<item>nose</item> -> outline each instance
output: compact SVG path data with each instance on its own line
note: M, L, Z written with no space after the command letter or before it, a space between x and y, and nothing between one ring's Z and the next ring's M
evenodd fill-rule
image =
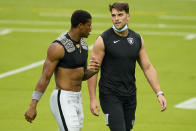
M92 29L92 24L89 28L90 33Z
M119 19L118 15L117 17L116 15L114 18L115 21L118 21Z

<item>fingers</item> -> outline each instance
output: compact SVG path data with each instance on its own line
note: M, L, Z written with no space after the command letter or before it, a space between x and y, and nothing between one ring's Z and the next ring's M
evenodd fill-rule
M161 106L162 107L161 112L165 111L166 109L166 101L162 101Z
M96 100L96 99L92 100L91 99L90 109L93 115L98 116L99 116L100 110L99 105Z
M90 62L95 64L99 65L100 62L94 57L91 57Z
M159 102L161 106L161 112L165 111L167 106L166 99L165 100L164 96L160 95L158 98Z
M97 72L99 71L100 66L100 62L93 57L94 58L90 60L89 66L90 70Z
M28 122L32 123L33 119L31 118L26 114L25 113L25 118Z
M93 115L98 116L99 116L100 109L98 108L100 107L94 107L96 108L92 108L91 111Z
M91 61L89 65L91 69L99 69L100 68L100 64L94 63Z
M32 114L28 112L26 112L24 116L25 116L25 118L28 122L32 123L32 122L35 118L37 114L35 113L36 114Z
M99 67L100 66L99 61L95 60L90 60L90 64L88 65L95 66Z

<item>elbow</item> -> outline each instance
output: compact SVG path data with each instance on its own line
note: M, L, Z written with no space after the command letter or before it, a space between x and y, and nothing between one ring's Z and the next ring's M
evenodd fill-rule
M143 67L143 71L146 72L147 72L152 69L154 69L153 65L150 63L148 64Z
M43 77L42 78L43 83L47 83L47 85L50 81L51 77L50 75L47 75Z

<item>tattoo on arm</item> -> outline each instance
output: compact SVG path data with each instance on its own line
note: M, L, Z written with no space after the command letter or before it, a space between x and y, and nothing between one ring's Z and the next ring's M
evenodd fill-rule
M84 74L83 81L87 80L91 77L97 73L98 72L94 72L88 69L84 69Z

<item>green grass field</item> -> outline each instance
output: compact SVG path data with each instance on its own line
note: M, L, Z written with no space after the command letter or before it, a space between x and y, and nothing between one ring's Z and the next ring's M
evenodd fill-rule
M160 107L156 97L146 80L138 65L136 69L138 103L136 115L136 122L133 131L196 131L196 110L192 109L183 109L175 108L175 105L191 98L196 97L196 52L196 0L123 0L130 4L130 9L131 17L129 27L141 34L145 41L146 49L152 63L157 70L161 86L166 95L168 106L166 112L160 113ZM73 11L77 9L81 9L88 10L93 15L93 30L87 41L89 45L92 45L99 34L112 25L108 8L108 4L112 3L116 0L101 0L97 1L89 0L70 0L4 0L0 0L0 76L5 73L45 59L47 49L50 43L62 33L70 29L70 16ZM31 99L31 95L34 88L41 75L42 66L37 67L23 72L0 78L0 131L57 131L57 125L55 120L50 112L49 105L49 98L51 93L55 87L54 78L52 78L47 90L38 105L38 115L35 121L31 124L27 123L24 118L24 113L28 106ZM105 125L105 121L103 113L98 117L93 116L90 112L89 107L89 97L86 82L83 82L83 86L82 90L83 96L84 116L85 114L83 131L110 131Z

